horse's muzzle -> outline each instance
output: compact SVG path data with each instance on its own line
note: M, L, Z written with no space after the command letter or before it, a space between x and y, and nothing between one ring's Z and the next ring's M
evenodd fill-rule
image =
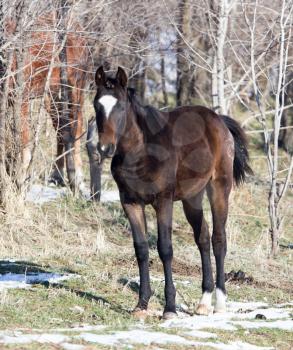
M103 145L99 143L97 145L97 149L100 154L102 158L112 158L114 155L116 150L116 146L115 145L111 143L112 144Z

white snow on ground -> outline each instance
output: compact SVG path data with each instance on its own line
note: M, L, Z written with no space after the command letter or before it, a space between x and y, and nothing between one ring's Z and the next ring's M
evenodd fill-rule
M46 186L39 184L34 184L34 186L33 184L28 192L27 192L25 200L29 202L32 202L36 204L43 204L57 199L65 196L68 192L66 188L61 188L54 186Z
M223 330L232 331L236 330L237 328L228 322L235 315L231 313L220 313L218 314L212 314L208 316L198 316L196 315L191 317L189 316L185 316L172 319L165 321L161 326L166 329L175 328L180 328L194 330L199 330L207 328Z
M101 196L101 202L104 203L109 202L113 202L120 201L119 191L103 191L102 189Z
M163 328L183 328L193 330L199 330L207 328L226 330L236 330L238 326L249 329L252 328L259 328L263 327L268 328L276 328L284 330L293 330L293 322L290 318L291 309L277 308L276 307L270 308L263 308L263 306L267 306L267 304L259 303L235 303L228 303L226 313L214 314L207 316L197 316L187 317L185 316L165 321L162 325ZM246 321L255 319L257 314L260 314L266 317L266 320Z
M83 345L68 343L62 343L60 344L64 350L81 350L85 349L85 346Z
M38 272L40 273L18 274L10 273L0 274L0 292L7 289L15 289L19 288L23 289L30 288L32 284L36 284L44 282L56 283L73 278L77 278L79 275L72 274L68 274L46 273Z
M69 193L66 187L62 187L64 188L57 187L53 185L49 186L38 184L34 184L27 193L25 200L37 204L42 204L53 201L65 196ZM106 191L102 190L101 197L101 202L105 203L108 202L114 202L120 200L119 193L118 191ZM85 190L84 193L85 198L90 198L89 190Z
M45 334L17 334L14 336L6 335L2 335L0 338L0 343L5 344L27 344L33 342L58 344L69 340L70 338L71 337L61 334L49 334L43 333Z
M289 331L293 329L293 321L291 320L290 309L291 303L286 304L282 304L283 308L276 304L272 307L265 303L245 303L229 302L227 313L204 316L187 316L181 312L178 318L162 322L160 331L155 331L148 325L140 324L127 331L106 332L106 327L102 325L87 325L70 328L59 328L51 330L31 330L31 335L23 330L19 331L0 331L0 344L26 344L32 342L57 344L65 350L82 350L87 347L77 343L82 341L91 344L97 344L111 347L122 344L135 348L135 344L142 344L146 345L155 344L160 345L173 344L191 346L208 346L215 349L222 350L270 350L274 348L270 347L262 347L239 341L234 341L227 344L221 342L217 334L210 331L205 331L200 329L229 330L236 330L238 326L248 329L259 328L275 328ZM263 315L268 319L264 320L254 320L257 314ZM176 334L170 334L171 328L176 328ZM168 328L168 333L163 332Z
M112 334L103 334L83 333L78 336L77 337L89 342L99 343L99 344L111 346L117 345L122 343L129 344L139 344L150 345L151 343L162 344L166 344L170 343L184 345L195 345L197 344L193 341L188 340L180 336L161 332L153 332L141 330L132 330L128 331L122 331L116 332Z
M268 307L268 304L264 302L242 302L230 301L227 303L227 307L230 312L237 312L241 310L244 311L250 310L254 310L263 307Z

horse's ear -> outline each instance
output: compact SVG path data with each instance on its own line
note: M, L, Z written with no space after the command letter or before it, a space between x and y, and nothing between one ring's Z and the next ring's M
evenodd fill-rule
M123 88L125 88L127 84L128 79L127 76L126 72L119 66L117 71L116 78L117 80Z
M97 70L95 76L95 81L97 86L102 85L104 85L106 80L105 73L103 67L104 66L100 66Z

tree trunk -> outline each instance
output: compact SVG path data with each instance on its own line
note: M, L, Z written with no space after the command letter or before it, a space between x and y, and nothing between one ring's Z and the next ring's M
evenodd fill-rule
M165 59L163 53L161 53L161 65L160 69L161 73L161 81L162 87L163 101L164 107L167 107L168 105L168 95L166 89L166 83L165 66Z
M60 29L58 41L62 46L59 54L60 66L60 93L61 115L60 117L61 121L59 124L63 130L61 132L63 137L65 150L66 154L66 166L69 184L71 189L74 191L75 189L75 168L73 148L74 146L74 137L75 133L74 130L77 124L77 120L72 120L70 114L70 109L71 107L69 101L72 101L70 88L69 85L67 73L67 50L66 46L67 28L66 22L67 15L69 8L68 1L64 0L60 0L60 7L58 10L59 30ZM76 116L72 116L73 118Z
M281 127L285 129L280 130L279 140L280 146L282 146L286 152L287 151L290 155L293 155L293 107L287 108L289 109L284 110L282 115L281 122ZM293 104L293 72L291 72L287 77L286 89L284 98L284 106Z
M220 0L219 7L217 13L217 26L215 48L214 56L213 61L212 86L213 106L214 110L215 110L222 114L227 114L227 106L225 96L225 92L224 75L225 67L224 48L227 31L228 23L228 0ZM214 11L214 5L212 1L211 8Z
M192 11L190 0L179 0L178 7L178 21L177 19L179 33L177 33L177 91L176 97L177 105L179 106L187 104L190 102L190 83L192 74L190 72L188 61L185 55L185 45L184 38L187 42L189 40L191 33L190 28Z

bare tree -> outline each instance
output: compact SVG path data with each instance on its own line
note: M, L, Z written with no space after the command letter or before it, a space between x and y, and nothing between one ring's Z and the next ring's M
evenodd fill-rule
M288 54L292 38L293 4L292 0L282 0L281 5L281 12L277 16L275 23L279 24L275 38L278 49L277 49L274 63L277 64L277 81L275 95L275 106L273 118L272 130L271 130L265 109L266 103L264 91L262 90L260 80L262 76L267 77L266 73L260 62L256 60L257 40L257 32L256 28L258 17L260 11L258 1L255 1L250 7L243 4L243 12L250 35L250 67L249 71L254 90L254 93L259 111L258 120L263 128L266 151L268 170L270 181L268 200L268 210L270 225L270 232L272 244L271 251L271 255L274 256L278 253L279 240L283 219L284 218L281 212L281 202L285 195L290 181L293 167L293 158L291 154L287 171L287 174L283 182L278 181L278 176L280 168L279 159L279 141L282 117L285 105L286 85L286 78L288 71ZM271 46L272 38L267 46Z
M190 66L188 60L186 56L186 47L185 40L190 40L191 30L191 23L192 9L191 4L189 0L178 0L178 17L177 24L178 28L177 35L177 82L176 90L177 90L176 100L178 106L188 104L190 99L190 94L189 92L191 75L190 72Z

